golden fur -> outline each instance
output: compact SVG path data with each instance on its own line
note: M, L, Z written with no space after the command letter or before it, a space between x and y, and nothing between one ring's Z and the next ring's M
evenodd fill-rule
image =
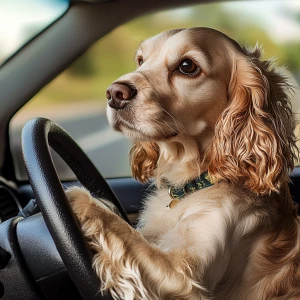
M145 41L141 44L136 54L137 70L123 76L115 82L129 84L137 89L137 96L121 111L108 107L107 113L110 124L115 130L119 130L135 143L130 153L133 175L143 183L153 176L158 190L147 198L136 231L99 201L92 198L88 191L75 187L66 192L85 236L94 252L94 267L101 280L101 292L110 291L114 299L166 299L264 300L271 299L300 299L300 229L297 209L291 198L288 186L290 172L293 168L297 152L293 117L290 105L292 91L287 78L274 68L271 62L261 60L260 49L247 50L222 33L208 28L193 28L167 31ZM216 185L195 192L185 197L172 209L167 207L171 200L165 183L181 186L208 170ZM191 59L198 68L196 74L183 74L178 67L184 59Z

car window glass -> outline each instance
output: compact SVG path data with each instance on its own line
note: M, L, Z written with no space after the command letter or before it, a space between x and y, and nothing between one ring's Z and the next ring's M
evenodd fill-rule
M20 129L26 121L32 117L39 116L51 118L66 129L88 154L105 177L113 177L130 176L130 171L128 160L128 153L131 145L121 134L114 132L110 129L105 116L106 99L105 92L110 83L123 74L134 70L135 66L133 59L136 48L143 39L167 29L197 26L212 27L225 33L244 45L263 45L265 58L277 57L277 63L286 66L299 84L300 76L300 1L258 1L246 2L240 1L197 5L175 10L170 10L145 16L137 19L116 29L111 33L96 43L74 63L41 91L24 107L16 115L11 122L10 133L12 150L18 149L20 141ZM17 178L22 179L26 178L25 170L22 166L22 160L17 154L13 156L18 170ZM63 168L59 171L61 179L71 179L73 174ZM295 111L300 111L300 102L299 98L293 101Z
M0 65L2 64L19 49L31 39L57 19L68 9L70 0L11 0L7 1L1 1L0 6Z

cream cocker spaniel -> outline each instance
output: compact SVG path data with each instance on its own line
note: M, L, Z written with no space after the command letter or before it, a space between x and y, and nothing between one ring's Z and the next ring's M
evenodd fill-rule
M107 114L110 125L135 143L130 153L133 175L143 183L153 177L158 190L147 198L136 229L129 226L126 222L83 189L74 187L66 192L71 205L89 244L94 253L93 266L101 280L100 292L109 291L114 299L165 299L263 300L268 299L300 299L300 229L297 209L291 198L288 185L290 172L293 168L297 151L295 142L293 117L290 102L292 91L286 77L274 69L271 61L262 61L260 49L247 50L221 32L207 28L191 28L166 31L141 43L136 54L136 70L117 79L107 90L108 107Z

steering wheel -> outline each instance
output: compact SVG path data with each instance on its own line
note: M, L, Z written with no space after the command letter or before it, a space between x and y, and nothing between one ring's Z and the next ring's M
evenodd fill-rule
M85 187L96 197L102 197L112 202L117 208L124 219L130 224L126 214L122 206L113 192L100 173L83 151L67 133L55 123L45 118L36 118L27 122L23 129L22 136L22 145L23 155L29 179L35 195L38 204L48 229L71 278L77 287L83 299L87 300L96 299L94 300L107 299L99 293L100 283L98 278L92 268L92 255L82 234L79 226L66 197L64 190L56 172L50 152L50 146L56 151L72 170L80 182Z

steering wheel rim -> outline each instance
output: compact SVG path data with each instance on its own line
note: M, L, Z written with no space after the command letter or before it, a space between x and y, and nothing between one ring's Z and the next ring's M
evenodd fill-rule
M37 201L48 229L52 237L71 278L77 287L83 299L105 299L99 292L100 282L96 274L92 268L92 254L82 234L77 221L68 202L54 165L50 152L50 146L55 150L74 172L80 182L84 186L96 197L102 197L114 203L125 220L130 223L122 206L100 173L83 151L69 135L69 134L52 121L44 118L36 118L27 122L24 127L22 133L22 151L27 173Z

